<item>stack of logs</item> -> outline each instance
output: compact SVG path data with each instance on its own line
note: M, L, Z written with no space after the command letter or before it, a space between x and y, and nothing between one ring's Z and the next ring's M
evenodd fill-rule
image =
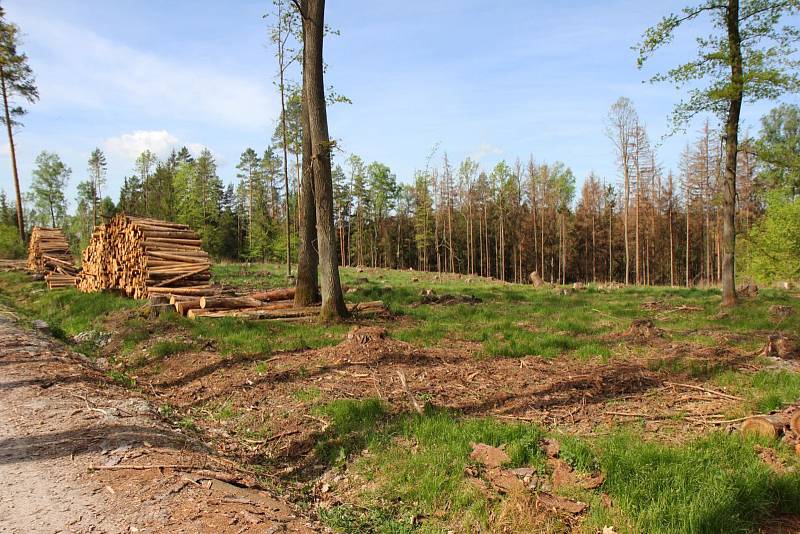
M112 252L112 237L107 223L95 227L87 247L82 254L82 270L78 275L77 286L80 291L89 293L96 292L116 287L115 282L116 278L112 270L113 257Z
M270 290L250 293L246 295L232 295L214 294L212 290L200 297L177 294L172 294L169 299L169 305L174 307L177 312L192 319L200 317L216 318L225 317L233 317L255 319L280 319L285 320L300 319L320 315L320 306L295 307L293 300L295 292L295 288L280 288ZM385 312L386 308L381 300L348 305L350 313L360 313L373 314Z
M74 287L76 282L76 276L78 269L75 267L66 237L60 228L47 228L38 226L33 228L30 239L28 254L28 269L44 276L49 289L64 287Z
M78 283L79 290L90 292L115 288L124 291L127 295L138 299L157 294L176 294L192 296L201 296L216 293L209 283L211 262L208 253L202 250L200 237L186 225L119 214L106 224L96 228L89 244L83 255L83 272Z

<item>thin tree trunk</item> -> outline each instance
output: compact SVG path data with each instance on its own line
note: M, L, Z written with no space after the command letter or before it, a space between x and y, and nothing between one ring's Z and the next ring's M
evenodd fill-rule
M19 235L22 242L25 242L25 234L23 213L23 209L16 157L16 152L13 138L12 125L9 108L7 88L4 69L0 67L0 87L2 93L4 108L4 114L9 144L16 198L16 215Z
M733 97L731 98L726 122L726 162L723 189L723 232L722 247L723 251L722 272L722 306L732 306L736 304L737 297L735 287L735 231L736 175L739 122L742 102L743 84L743 71L741 45L741 41L739 29L739 0L728 0L728 8L726 16Z
M285 72L283 43L282 41L281 30L279 30L278 40L279 54L279 88L281 103L281 108L283 153L285 208L286 214L285 218L286 252L286 260L287 276L291 276L291 242L290 207L288 167L288 142L286 112L285 101L285 89L284 78ZM280 29L282 26L281 15L279 12L279 18L278 23Z

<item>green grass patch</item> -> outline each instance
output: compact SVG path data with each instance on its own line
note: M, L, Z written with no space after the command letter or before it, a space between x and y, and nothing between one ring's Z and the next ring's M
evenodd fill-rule
M771 411L780 409L789 404L796 402L800 399L800 374L784 370L763 370L752 374L745 374L729 371L720 374L715 380L717 384L730 387L736 393L747 398L751 409L759 413L767 413Z
M319 399L321 395L321 391L319 388L312 386L303 388L296 390L291 394L293 398L299 401L309 403L313 402Z
M175 354L192 350L194 346L192 343L166 340L157 342L150 348L150 354L156 358L163 358Z
M749 532L760 522L775 513L796 513L800 511L800 475L796 472L778 476L756 454L753 441L743 439L739 436L719 433L679 446L669 446L645 441L637 434L621 433L595 443L601 467L607 478L603 488L612 497L615 508L619 508L628 523L634 525L636 532L661 533ZM592 524L599 525L611 520L604 509L593 511Z

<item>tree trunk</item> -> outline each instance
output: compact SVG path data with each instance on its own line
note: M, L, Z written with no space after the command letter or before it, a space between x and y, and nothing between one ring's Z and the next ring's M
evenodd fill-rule
M4 69L0 68L0 89L2 93L4 108L4 114L9 144L16 198L16 213L18 229L21 241L25 242L25 235L22 200L17 167L15 146L13 139L12 125L10 115L7 89Z
M726 162L723 189L723 230L722 247L723 251L722 266L722 306L732 306L736 304L735 278L735 220L736 198L736 175L739 121L742 102L743 84L743 71L741 47L741 40L739 30L739 0L728 0L728 7L726 15L730 62L731 60L731 83L733 94L730 101L726 124Z
M306 103L306 81L304 76L302 91L301 121L302 129L301 147L302 151L302 164L301 185L298 198L299 226L298 262L296 286L294 302L297 307L308 306L319 301L320 297L318 290L318 263L316 219L313 169L312 160L311 136L308 111ZM303 26L304 35L306 31L306 25L304 21ZM306 56L304 48L304 65Z
M323 73L323 45L325 0L306 0L302 3L306 9L304 40L305 40L303 74L306 91L305 98L311 135L312 163L314 183L314 194L316 202L317 234L321 280L322 302L320 314L323 320L339 319L348 316L340 284L333 212L333 192L330 153L331 147L328 130Z
M285 72L284 47L281 34L282 30L279 30L278 40L279 64L279 87L281 103L281 107L283 151L284 182L285 204L285 232L287 244L286 259L287 277L291 275L291 239L290 216L288 164L288 142L286 112L285 99L285 89L284 76ZM279 28L282 28L281 13L278 20Z

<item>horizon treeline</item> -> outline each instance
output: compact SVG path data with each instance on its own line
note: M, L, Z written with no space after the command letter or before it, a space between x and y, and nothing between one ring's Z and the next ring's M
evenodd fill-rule
M623 98L612 106L604 131L617 154L619 173L613 180L590 173L577 190L575 176L565 162L536 159L501 161L489 169L469 158L453 163L446 153L432 154L425 169L416 172L409 183L400 183L387 165L352 155L333 159L335 221L341 265L424 270L492 277L511 282L526 282L533 270L549 283L610 282L661 285L716 284L721 273L721 191L724 144L719 131L707 123L687 141L678 169L665 170L631 102ZM118 202L102 195L107 169L102 151L95 149L87 165L87 180L78 183L74 214L69 216L63 191L72 172L54 153L44 152L38 157L24 207L31 225L66 227L77 251L86 245L95 224L118 212L185 223L200 233L205 248L218 259L283 262L286 255L285 221L289 217L292 239L296 241L298 174L301 165L299 120L292 116L287 144L289 196L285 197L281 137L277 128L271 144L261 151L249 147L241 153L234 182L223 184L213 155L207 148L194 158L184 146L162 159L146 150L123 181ZM800 108L782 104L762 119L761 137L742 139L737 170L737 230L745 239L741 263L771 265L749 234L761 234L768 200L797 204ZM15 225L14 208L3 192L0 196L0 223L9 228ZM771 272L771 278L792 275L791 257L786 271ZM291 99L286 115L296 115L300 109Z

